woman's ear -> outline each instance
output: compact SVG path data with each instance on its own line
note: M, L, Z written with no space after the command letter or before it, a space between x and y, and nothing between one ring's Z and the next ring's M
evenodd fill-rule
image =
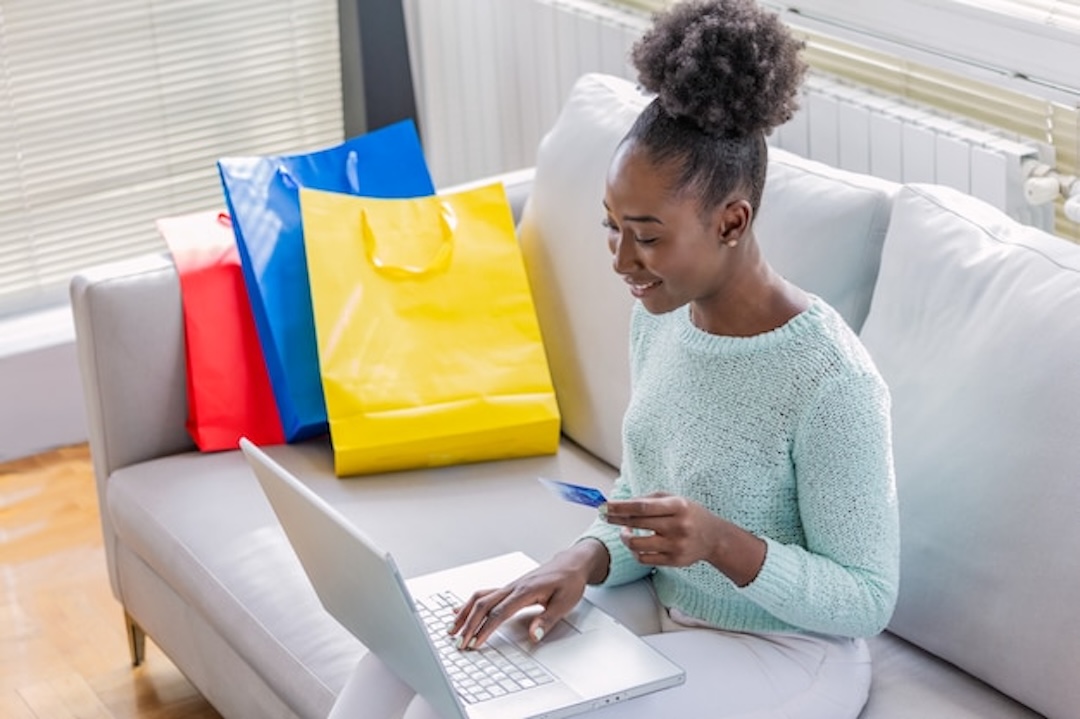
M729 201L719 210L720 214L718 228L718 235L721 242L728 247L735 247L749 228L753 217L753 209L749 201L744 198L737 198Z

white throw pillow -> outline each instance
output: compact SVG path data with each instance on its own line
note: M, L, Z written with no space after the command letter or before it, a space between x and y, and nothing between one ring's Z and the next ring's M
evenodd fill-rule
M632 299L625 284L614 274L602 224L605 175L615 150L649 100L627 79L593 73L578 79L557 121L539 147L534 185L520 224L521 240L567 436L616 467L621 461L621 420L629 397L628 332ZM771 147L769 174L755 232L765 254L776 269L798 285L830 302L856 330L862 325L870 299L896 184L831 168Z
M602 223L605 177L616 148L648 101L631 83L613 76L590 74L578 79L556 123L539 146L534 184L520 224L520 238L559 403L564 434L616 468L621 463L621 421L629 396L628 339L632 300L627 287L614 272Z
M891 206L900 185L883 179L838 169L771 147L766 187L754 226L756 236L764 254L774 269L795 284L821 297L834 307L856 332L860 330L868 312L880 261L881 250L889 223Z
M1080 247L1018 223L980 201L947 188L917 185L902 189L894 207L873 302L861 335L892 391L895 459L902 530L901 592L891 629L1048 716L1073 716L1079 706L1080 618L1075 602L1080 590Z

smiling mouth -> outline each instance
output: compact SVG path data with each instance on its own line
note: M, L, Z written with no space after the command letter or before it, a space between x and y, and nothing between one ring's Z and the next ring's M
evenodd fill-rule
M660 285L662 281L656 280L646 283L636 283L628 279L626 281L630 287L631 293L635 296L640 296L650 290Z

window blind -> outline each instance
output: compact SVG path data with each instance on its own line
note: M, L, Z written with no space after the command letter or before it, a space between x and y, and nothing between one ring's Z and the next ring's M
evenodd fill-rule
M82 267L164 248L153 223L159 217L224 206L215 163L220 156L296 152L341 142L343 134L337 0L64 0L5 0L0 5L0 229L0 317L62 300L70 276Z

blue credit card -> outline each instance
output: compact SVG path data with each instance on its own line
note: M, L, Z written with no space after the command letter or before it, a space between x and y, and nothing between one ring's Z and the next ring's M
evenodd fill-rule
M595 508L607 501L603 493L596 488L569 483L542 477L537 477L540 482L563 500Z

